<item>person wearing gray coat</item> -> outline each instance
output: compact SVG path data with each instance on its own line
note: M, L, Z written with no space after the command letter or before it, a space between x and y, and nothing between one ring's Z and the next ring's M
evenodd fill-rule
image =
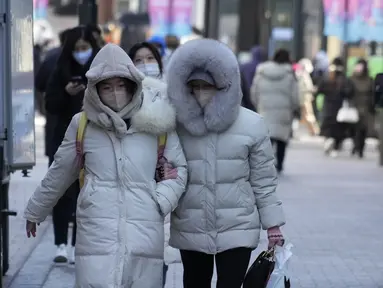
M251 99L258 112L263 116L270 131L270 137L276 152L277 168L278 172L282 172L287 144L292 132L292 123L294 119L294 114L300 111L300 103L298 82L292 67L289 52L283 49L279 49L276 53L272 61L265 62L259 65L251 88Z
M200 39L190 41L179 47L174 53L168 67L168 98L176 109L178 126L177 131L188 165L188 182L186 191L171 216L170 245L181 250L184 273L184 288L206 288L211 286L215 257L218 279L217 288L241 288L250 259L251 251L257 247L262 228L268 232L270 247L280 243L284 239L279 227L285 224L282 206L276 195L277 179L272 146L264 121L260 115L241 106L242 95L239 65L233 52L223 43L210 39Z

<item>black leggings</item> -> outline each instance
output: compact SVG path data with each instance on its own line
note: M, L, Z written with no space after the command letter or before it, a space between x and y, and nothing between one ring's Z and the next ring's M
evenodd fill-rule
M239 288L241 287L249 265L252 249L248 248L236 248L213 255L203 253L194 251L181 250L181 256L184 269L183 282L185 288L211 288L211 284L214 268L214 259L215 257L217 272L217 288Z
M279 173L280 172L283 170L283 165L285 157L286 152L287 142L277 139L271 139L272 144L274 148L276 160L277 162L276 167Z

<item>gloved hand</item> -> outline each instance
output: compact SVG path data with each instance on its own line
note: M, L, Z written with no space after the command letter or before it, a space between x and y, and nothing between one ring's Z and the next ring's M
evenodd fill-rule
M284 245L284 238L282 233L279 227L272 227L267 230L268 240L269 241L268 246L269 249L277 245L282 246Z

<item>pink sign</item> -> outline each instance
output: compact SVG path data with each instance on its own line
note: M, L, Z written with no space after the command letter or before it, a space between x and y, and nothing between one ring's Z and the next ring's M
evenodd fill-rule
M155 34L160 35L165 35L169 34L176 35L180 37L191 33L191 19L193 3L193 0L149 0L148 8L151 21L151 25L153 29Z

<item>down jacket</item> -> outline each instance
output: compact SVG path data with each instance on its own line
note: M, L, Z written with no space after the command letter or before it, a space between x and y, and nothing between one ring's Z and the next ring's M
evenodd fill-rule
M84 100L84 109L90 121L86 129L84 144L85 164L85 184L79 195L77 210L76 277L76 288L96 287L101 288L157 288L162 286L164 242L163 217L174 210L185 188L187 175L185 158L181 148L177 134L173 131L175 127L175 113L170 104L160 99L153 100L152 94L142 88L143 75L135 68L131 60L123 50L114 44L108 44L97 54L87 75L89 81ZM76 162L76 136L80 115L76 115L70 124L63 142L55 156L55 160L42 182L29 201L25 211L25 218L36 223L42 222L70 184L78 177L79 168ZM130 104L117 114L101 103L95 84L104 79L113 77L127 78L137 83L137 89ZM164 156L178 169L178 178L155 183L154 177L157 161L157 134L168 133ZM131 126L127 127L125 118L132 113L130 120Z
M175 263L181 263L181 258L179 250L174 248L169 245L170 229L170 214L165 217L164 226L164 233L165 237L164 248L164 260L167 265ZM155 99L160 98L167 101L167 85L162 79L158 79L150 77L146 77L143 81L143 86L147 89L151 91Z
M268 61L259 65L251 88L251 99L258 112L263 116L270 131L271 138L287 142L291 136L292 124L294 117L294 113L300 111L300 104L298 84L293 70L291 64L278 64L272 61Z
M259 242L261 227L265 229L285 224L281 203L276 197L277 178L274 163L274 154L265 123L258 114L240 106L242 99L240 73L236 57L226 45L212 39L199 39L187 42L176 50L169 65L168 75L168 97L177 110L178 132L188 164L188 186L171 218L170 245L176 248L214 254L230 249L240 247L256 248ZM210 74L219 90L204 110L199 106L187 84L187 79L195 69L202 69Z

